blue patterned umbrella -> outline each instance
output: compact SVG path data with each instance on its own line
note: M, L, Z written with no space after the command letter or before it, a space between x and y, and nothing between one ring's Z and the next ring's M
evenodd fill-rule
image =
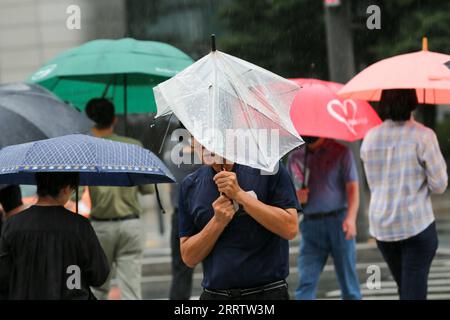
M155 183L172 183L176 180L160 159L151 152L136 145L112 141L79 134L75 134L7 147L0 150L0 184L35 184L34 173L39 172L80 172L80 185L95 186L130 186Z

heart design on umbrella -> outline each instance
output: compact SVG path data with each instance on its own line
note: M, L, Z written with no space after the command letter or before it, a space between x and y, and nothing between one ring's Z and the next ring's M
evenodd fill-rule
M358 119L356 118L358 107L355 101L351 99L347 99L342 102L337 99L333 99L328 102L327 106L327 110L331 116L340 122L345 124L351 133L356 136L357 134L354 127L359 124L367 123L367 119L365 118Z

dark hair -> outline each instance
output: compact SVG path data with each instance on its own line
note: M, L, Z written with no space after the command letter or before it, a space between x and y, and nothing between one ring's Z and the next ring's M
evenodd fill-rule
M388 90L383 90L382 93L379 105L379 109L383 120L390 119L394 121L406 121L410 119L412 111L417 107L418 103L417 97L415 89L390 89Z
M37 185L37 193L39 197L50 196L54 198L57 198L61 190L62 189L68 186L72 187L74 189L78 187L79 183L79 172L39 172L35 174L35 178Z
M114 121L115 115L115 111L114 106L112 102L105 98L93 98L88 102L86 106L85 111L88 117L95 122L97 129L105 129L111 127Z

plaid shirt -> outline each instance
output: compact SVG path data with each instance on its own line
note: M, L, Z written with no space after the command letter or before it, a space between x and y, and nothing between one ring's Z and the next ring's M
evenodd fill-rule
M369 131L365 138L361 147L361 155L371 193L370 209L369 210L370 232L378 241L397 241L409 238L420 233L434 221L430 193L444 193L448 182L446 164L439 147L435 132L411 119L405 122L395 122L389 119L381 125Z

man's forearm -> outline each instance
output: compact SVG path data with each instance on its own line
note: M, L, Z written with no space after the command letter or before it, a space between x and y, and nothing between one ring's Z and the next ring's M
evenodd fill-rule
M287 210L268 205L267 205L245 192L242 192L236 197L236 201L243 206L245 211L264 227L270 231L286 239L291 240L298 234L298 218L296 209Z
M213 248L218 239L224 230L225 226L217 222L217 220L213 217L208 223L202 231L195 235L190 237L182 237L180 240L180 248L183 261L188 266L192 268L199 263L205 259L209 254Z
M347 188L348 208L347 218L356 221L360 202L359 197L359 186L358 182L349 182L351 183L347 183L346 190Z
M356 221L358 212L359 205L357 203L350 201L349 200L349 205L348 209L347 218L350 218Z

